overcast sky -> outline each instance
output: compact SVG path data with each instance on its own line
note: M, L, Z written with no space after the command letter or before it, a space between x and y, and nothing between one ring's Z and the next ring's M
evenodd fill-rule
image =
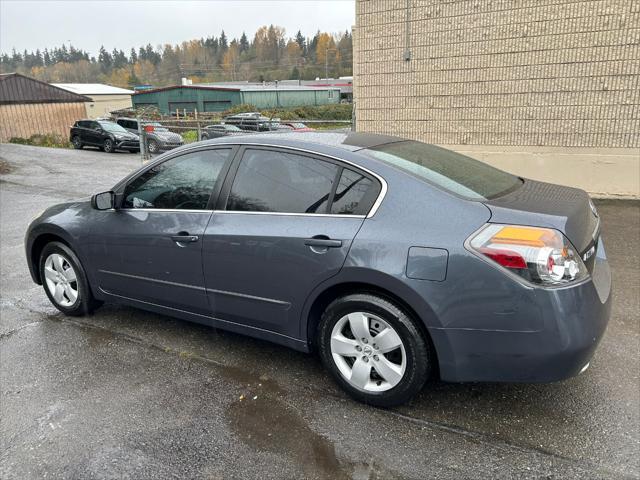
M223 28L228 37L239 37L244 30L251 37L259 26L271 23L284 27L288 36L293 36L300 29L305 36L312 36L318 30L332 32L345 31L355 23L355 0L224 0L190 1L148 0L58 1L0 0L0 51L9 52L14 48L20 51L50 48L71 42L74 46L88 51L94 56L102 44L109 50L114 48L122 49L128 54L131 47L150 44L179 43L186 40L214 35L218 36Z

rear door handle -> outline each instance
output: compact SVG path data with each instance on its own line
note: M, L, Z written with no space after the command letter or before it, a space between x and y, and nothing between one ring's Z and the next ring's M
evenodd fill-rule
M171 238L174 242L179 243L190 243L197 242L200 238L196 235L183 234L179 234L177 235L172 235Z
M334 248L338 248L342 247L342 240L334 240L326 238L309 238L305 240L305 245L312 247Z

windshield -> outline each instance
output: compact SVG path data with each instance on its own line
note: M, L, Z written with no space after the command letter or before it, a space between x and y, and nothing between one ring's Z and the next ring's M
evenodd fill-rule
M404 141L377 146L363 151L373 157L429 182L445 190L472 200L485 200L501 196L519 187L523 182L520 178L492 167L482 162L446 149L416 141Z
M110 132L117 133L127 133L127 131L121 126L115 123L109 122L98 122L103 129Z

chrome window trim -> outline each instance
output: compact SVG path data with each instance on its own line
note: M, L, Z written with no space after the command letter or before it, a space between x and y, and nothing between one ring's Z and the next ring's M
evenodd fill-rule
M372 218L378 210L388 191L388 185L385 179L378 174L349 160L307 149L282 145L263 143L254 143L249 141L244 143L234 142L229 142L194 145L178 152L172 152L180 155L195 150L216 147L234 146L245 147L255 146L260 147L266 147L289 150L296 152L301 152L338 161L356 168L376 178L381 184L381 189L377 199L372 206L369 212L364 218ZM286 215L340 216L354 217L357 218L362 216L330 214L298 214L281 212ZM264 214L282 214L279 212L254 212ZM227 211L237 213L250 213L248 212Z
M121 208L116 211L133 212L157 212L166 213L170 212L195 213L206 213L211 214L214 210L206 209L171 209L149 208Z
M148 212L171 213L205 213L209 214L213 213L218 214L236 214L259 215L290 216L321 217L353 218L360 219L366 218L366 215L337 214L326 214L304 213L271 212L255 211L218 210L202 209L204 210L177 209L165 209L143 208L122 208L117 210L113 209L107 210L113 212L119 211L128 212Z
M353 218L360 219L366 218L366 215L335 214L327 214L305 213L272 212L256 211L248 211L226 210L214 210L213 212L216 214L236 214L259 215L287 216L319 217Z

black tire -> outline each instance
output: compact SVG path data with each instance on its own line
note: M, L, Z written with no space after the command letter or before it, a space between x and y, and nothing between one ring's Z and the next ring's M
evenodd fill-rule
M39 266L40 276L46 295L54 306L64 314L70 316L80 316L88 314L104 303L95 299L91 291L86 274L82 266L80 261L73 251L66 245L60 242L51 242L43 248L39 261ZM75 284L77 292L77 298L73 304L66 306L61 305L53 296L47 283L45 271L45 264L48 257L53 254L57 254L63 257L66 262L72 267L76 274L76 278Z
M79 150L83 148L83 145L80 136L77 135L72 138L72 142L74 149L78 149Z
M102 148L104 152L109 153L115 153L115 146L114 142L110 139L106 139L103 144Z
M151 139L149 140L148 141L148 149L149 153L153 154L157 154L160 150L160 148L159 144L156 140L152 139Z
M356 293L336 299L325 310L320 321L317 340L320 356L325 367L344 390L355 399L364 403L381 407L391 407L405 403L421 390L431 374L435 360L435 355L430 344L412 318L398 306L386 299L368 293ZM331 338L334 327L344 316L355 312L365 312L380 318L396 331L404 346L406 365L403 376L395 386L385 391L379 392L361 390L355 387L344 377L333 358L331 347ZM375 364L372 360L373 371L375 376Z

